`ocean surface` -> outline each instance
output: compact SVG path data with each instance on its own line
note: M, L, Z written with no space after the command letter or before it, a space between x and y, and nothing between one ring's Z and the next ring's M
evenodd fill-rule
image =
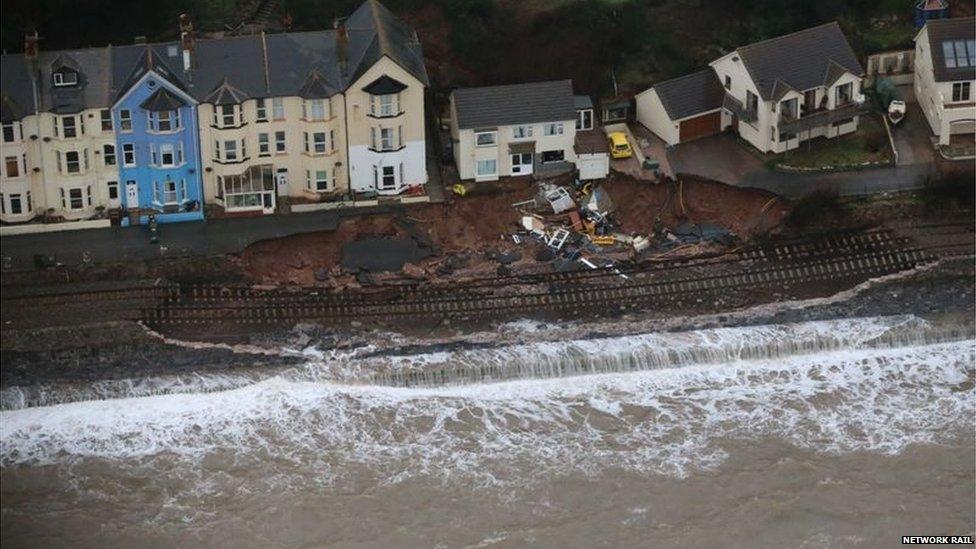
M545 325L526 323L507 327L514 337L489 345L406 347L396 340L341 353L310 348L288 350L308 358L304 366L283 371L248 371L3 390L0 400L0 539L5 547L642 547L886 547L899 544L902 535L972 535L974 530L974 459L976 342L971 333L905 315L670 332L636 332L610 336L548 337Z

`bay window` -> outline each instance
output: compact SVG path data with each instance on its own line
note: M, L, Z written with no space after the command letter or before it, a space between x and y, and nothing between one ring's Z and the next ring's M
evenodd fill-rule
M285 112L284 107L283 98L278 97L274 97L272 100L272 115L274 120L285 120Z
M175 153L175 149L172 144L160 145L160 165L164 167L171 167L176 165Z
M322 99L310 99L303 102L304 118L307 120L326 120L326 100Z
M224 148L224 159L228 161L234 161L238 160L237 142L233 140L227 140L223 142Z
M214 107L213 120L214 127L222 128L228 128L243 125L243 120L240 109L240 105L218 105Z
M179 111L174 110L168 111L149 112L149 126L150 130L158 132L171 132L180 129L180 120Z
M328 174L328 170L306 170L306 175L307 189L311 191L320 192L325 192L329 190Z
M386 94L382 95L375 95L371 96L370 110L370 114L375 117L392 117L400 114L398 96L397 94Z
M74 116L60 116L61 126L61 135L65 138L73 138L77 137L77 131L76 120Z

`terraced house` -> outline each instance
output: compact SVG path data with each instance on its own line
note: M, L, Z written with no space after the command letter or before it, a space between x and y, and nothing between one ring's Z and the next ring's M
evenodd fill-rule
M426 183L424 96L428 80L417 35L376 0L366 0L350 17L323 31L198 39L188 19L180 19L180 41L63 51L41 52L35 35L28 37L23 54L3 54L0 82L4 167L0 184L3 205L0 222L27 222L40 214L53 220L86 219L112 209L125 210L127 219L137 223L153 212L160 221L202 220L205 203L229 213L282 211L290 203L323 201L351 195L395 195Z
M761 151L777 153L796 148L802 142L819 137L831 138L853 132L858 128L859 116L870 110L863 100L861 87L864 71L838 24L834 22L741 47L710 63L709 69L658 84L636 96L637 119L671 146L730 129Z
M108 70L112 53L107 49L91 49L51 52L39 52L37 33L27 36L24 55L4 55L0 58L2 142L0 148L4 161L0 190L0 222L13 223L29 221L40 216L55 219L74 220L88 218L109 207L119 205L118 160L111 113L112 97Z

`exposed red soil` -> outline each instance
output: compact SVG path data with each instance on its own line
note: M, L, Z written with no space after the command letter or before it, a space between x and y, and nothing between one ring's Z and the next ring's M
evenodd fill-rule
M667 185L646 182L615 174L604 185L617 207L613 217L620 222L622 232L648 234L653 230L655 217L659 215L665 227L674 227L683 222L709 222L724 226L743 238L749 238L777 226L789 210L789 204L763 191L736 188L686 177L670 201ZM417 205L406 210L407 217L428 234L441 253L441 258L432 258L424 262L424 266L437 265L446 254L512 249L516 246L507 235L520 229L521 214L512 207L513 203L529 199L535 194L535 186L526 179L512 179L484 187L477 193L442 204ZM339 277L342 245L366 237L408 237L390 213L345 219L336 232L310 233L256 243L245 249L240 258L241 269L256 282L311 285L316 283L314 273L325 268L332 273L332 284L349 285L352 277ZM477 254L464 274L489 273L498 266ZM531 256L531 250L525 249L524 255Z

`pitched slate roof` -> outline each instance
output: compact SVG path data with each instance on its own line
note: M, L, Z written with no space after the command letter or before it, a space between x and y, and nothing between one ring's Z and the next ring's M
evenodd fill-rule
M793 89L800 92L827 84L839 78L838 71L851 73L861 77L865 72L836 21L826 24L741 47L736 50L764 100L777 99L777 93L783 94L785 89Z
M678 120L697 114L720 108L725 95L725 91L714 71L709 68L684 76L656 84L652 87L656 92L671 120Z
M171 42L47 52L41 51L33 64L22 54L0 55L0 97L7 97L4 113L10 114L15 106L26 114L35 111L76 112L85 108L108 108L149 70L154 70L200 102L237 100L243 98L279 96L326 97L345 90L383 56L387 56L425 85L429 82L423 62L422 50L416 33L376 0L365 0L346 21L348 40L344 48L337 47L338 32L333 29L321 31L199 39L195 41L194 65L188 72L183 69L182 53L178 42ZM61 63L79 71L79 85L54 88L51 73ZM347 70L340 70L338 54L341 49L347 52ZM36 81L38 89L36 106L32 80Z
M946 82L976 79L976 66L948 68L945 64L945 58L942 43L949 41L971 41L976 40L976 17L936 20L931 20L926 23L927 35L931 53L934 78L936 82Z
M140 107L146 110L154 112L176 110L186 105L184 101L173 94L166 88L161 87L140 104Z
M480 128L507 125L572 120L576 118L575 104L571 79L533 83L456 89L452 94L456 110L458 128L463 129Z
M429 84L424 64L420 42L415 31L400 20L387 8L376 0L366 0L346 21L349 39L349 82L354 81L383 56L388 56L425 85Z

